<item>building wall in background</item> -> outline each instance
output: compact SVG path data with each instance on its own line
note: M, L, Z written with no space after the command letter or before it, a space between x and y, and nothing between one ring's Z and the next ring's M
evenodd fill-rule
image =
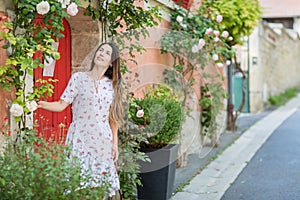
M275 24L261 23L257 30L254 31L250 39L250 50L250 59L258 55L258 62L257 66L250 62L250 106L251 112L257 112L263 109L264 104L270 96L277 95L283 92L288 88L300 86L300 43L298 32L289 29L285 29L281 24Z

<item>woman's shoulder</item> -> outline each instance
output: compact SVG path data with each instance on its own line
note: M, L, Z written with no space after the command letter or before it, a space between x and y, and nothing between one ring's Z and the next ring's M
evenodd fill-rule
M113 80L106 76L101 80L107 84L112 85Z
M75 71L77 72L72 73L72 75L79 76L80 75L82 75L87 72L79 71Z
M72 73L71 77L77 78L82 77L85 75L85 72L79 71Z
M70 81L75 82L79 82L77 81L81 82L85 77L85 72L78 71L73 73L72 72L70 79Z

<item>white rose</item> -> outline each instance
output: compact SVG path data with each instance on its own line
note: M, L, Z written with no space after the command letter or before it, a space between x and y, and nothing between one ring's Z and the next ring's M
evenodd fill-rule
M48 2L47 1L44 1L40 2L40 3L36 5L37 13L43 15L48 13L50 9L50 6Z
M78 8L77 4L73 2L73 3L70 4L67 9L67 13L71 16L75 16L78 12Z
M180 23L181 27L183 28L187 28L187 25L183 23Z
M36 110L38 106L36 102L34 101L30 101L32 102L26 102L26 106L30 112L32 112Z
M231 62L230 60L226 60L226 66L228 66L232 63Z
M220 35L220 31L216 30L214 31L213 32L216 37L218 37Z
M141 108L141 110L138 110L136 114L136 117L140 118L144 116L144 112Z
M23 109L21 105L17 104L12 104L11 109L10 107L10 112L12 116L18 117L22 115L23 113Z
M216 20L218 23L222 22L223 18L222 15L218 15L216 18Z
M197 53L199 50L197 45L194 45L192 48L192 52L195 53Z
M176 21L180 23L183 21L183 17L179 15L176 17Z
M227 38L229 35L228 31L223 31L222 33L222 37Z
M210 34L214 31L213 30L212 28L208 28L205 33L206 34Z
M202 37L199 41L198 45L198 49L202 49L206 42L205 41Z
M69 5L70 4L70 0L58 0L58 3L59 1L62 5L62 8L66 8L68 4Z
M216 66L220 68L223 67L223 64L219 62L215 65L218 65Z
M219 58L217 54L214 54L212 57L214 61L218 60Z

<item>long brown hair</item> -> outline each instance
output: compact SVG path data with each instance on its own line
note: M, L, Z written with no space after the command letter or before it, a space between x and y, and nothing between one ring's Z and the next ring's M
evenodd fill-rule
M90 71L94 68L95 64L94 61L96 54L96 53L102 46L106 44L110 46L112 48L111 63L111 67L110 65L104 74L105 76L112 80L113 87L114 91L114 99L111 106L110 118L113 120L120 126L124 123L124 116L123 99L123 95L121 83L122 83L122 78L120 66L120 58L119 51L116 45L112 43L108 42L99 45L99 46L95 52L95 53L92 60Z

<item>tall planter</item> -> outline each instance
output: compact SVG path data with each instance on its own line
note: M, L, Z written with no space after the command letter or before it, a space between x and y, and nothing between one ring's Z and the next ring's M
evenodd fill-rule
M139 163L141 167L141 171L140 175L142 184L143 185L138 187L138 200L166 200L171 198L172 194L175 177L176 165L176 160L177 160L179 144L170 144L165 147L160 149L150 148L141 148L140 151L144 152L148 155L152 162L146 162L140 161Z

